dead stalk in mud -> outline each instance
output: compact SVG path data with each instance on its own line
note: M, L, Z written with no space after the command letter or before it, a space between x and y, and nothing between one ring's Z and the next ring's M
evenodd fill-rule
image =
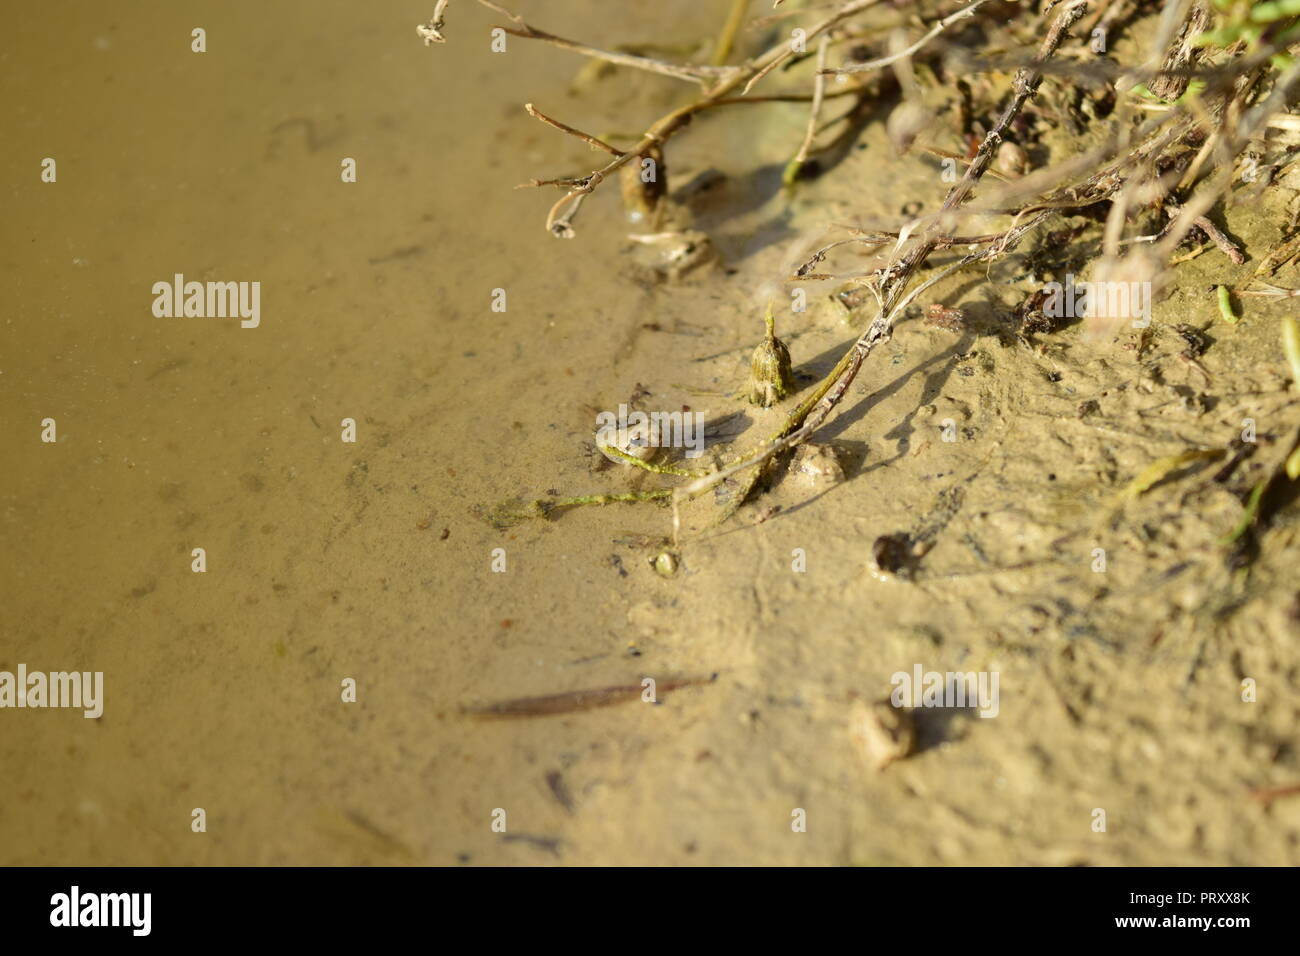
M814 90L808 123L804 139L794 158L789 164L783 177L787 185L793 183L808 160L810 151L818 129L818 123L825 91L825 66L830 37L824 34L818 42L817 62L818 70L814 85Z

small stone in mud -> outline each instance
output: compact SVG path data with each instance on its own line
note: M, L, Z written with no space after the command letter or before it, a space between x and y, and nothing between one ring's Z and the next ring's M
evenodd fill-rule
M914 558L913 546L909 535L905 531L879 536L872 546L873 561L876 571L886 574L910 573Z
M834 446L803 443L797 447L790 465L790 472L800 483L813 488L827 487L843 482L846 478Z
M1043 311L1035 309L1026 312L1021 321L1020 333L1025 336L1031 336L1037 334L1047 334L1056 330L1058 324L1055 318Z
M679 567L679 561L677 555L669 550L665 550L653 557L650 562L651 566L656 573L662 577L669 578L675 575Z
M1000 146L996 155L996 160L999 170L1005 174L1014 177L1022 176L1028 171L1029 161L1025 150L1019 145L1009 141L1005 141Z
M917 738L915 722L911 710L894 706L889 699L868 703L855 700L851 712L851 735L860 754L870 767L879 771L896 761L907 757L914 752Z
M1209 346L1210 342L1207 336L1200 329L1184 324L1180 324L1174 329L1184 341L1186 347L1179 356L1189 359L1196 359L1205 353Z
M1027 338L1040 334L1048 334L1056 330L1061 323L1044 308L1047 304L1048 294L1041 289L1030 294L1017 308L1014 315L1018 323L1018 332L1021 337Z

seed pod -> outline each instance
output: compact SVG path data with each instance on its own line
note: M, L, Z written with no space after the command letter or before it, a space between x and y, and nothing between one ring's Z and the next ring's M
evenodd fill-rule
M784 343L776 337L774 329L774 316L769 302L766 317L766 338L754 350L751 360L751 372L746 395L750 403L768 407L785 397L793 388L793 374L790 354Z
M666 191L666 178L662 151L656 145L622 167L620 172L622 197L629 222L640 224L653 222L655 213Z

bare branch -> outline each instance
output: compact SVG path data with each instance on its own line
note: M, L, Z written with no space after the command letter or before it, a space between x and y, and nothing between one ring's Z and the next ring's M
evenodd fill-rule
M934 27L912 45L903 50L889 56L861 63L853 63L837 69L819 69L820 74L835 75L861 73L875 70L911 56L954 23L972 16L978 8L990 0L973 0L975 1L937 22Z
M450 0L438 0L431 20L426 24L417 25L417 32L423 40L426 46L436 43L443 43L446 39L442 32L444 25L444 14Z
M581 140L596 148L609 153L616 157L621 157L625 155L623 152L591 135L582 132L548 116L535 108L532 103L525 104L525 109L530 115L544 123Z
M633 54L602 50L534 28L522 19L491 0L478 0L481 4L507 17L516 25L512 28L501 27L509 34L528 39L535 39L586 56L603 60L607 62L678 78L705 85L736 72L738 68L673 63Z

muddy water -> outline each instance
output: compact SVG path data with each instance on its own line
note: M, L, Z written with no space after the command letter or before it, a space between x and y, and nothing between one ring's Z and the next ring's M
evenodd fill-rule
M1295 778L1295 626L1287 612L1297 525L1282 521L1249 583L1225 572L1213 542L1241 511L1225 493L1172 491L1109 523L1098 520L1120 485L1156 457L1227 439L1247 412L1281 429L1294 415L1267 307L1204 360L1235 386L1209 414L1175 402L1196 373L1172 360L1177 336L1164 339L1165 381L1144 380L1122 343L1031 352L994 334L1019 265L937 286L934 300L968 305L977 321L963 334L903 325L818 440L835 443L849 480L832 486L791 474L724 527L688 533L675 578L649 569L671 521L656 505L583 509L503 528L489 520L496 505L552 494L616 493L664 484L606 464L590 444L596 413L638 396L650 407L744 414L761 435L781 417L737 403L767 286L800 247L836 222L895 221L905 201L936 202L944 188L933 167L894 155L876 123L830 175L789 200L779 194L780 169L803 135L804 109L786 104L698 121L667 159L673 186L715 168L723 184L691 209L723 260L672 285L650 282L611 187L586 204L573 241L552 240L541 227L552 195L511 186L592 168L593 153L525 116L523 101L600 135L634 134L681 101L684 83L618 75L572 95L579 59L512 39L505 54L489 51L487 12L454 6L449 45L425 49L412 29L432 8L377 13L352 4L171 6L146 20L88 3L25 11L3 46L7 201L3 256L4 564L0 669L103 671L106 697L99 720L68 710L0 710L0 843L5 863L1296 862L1297 807L1249 803L1244 788ZM987 721L970 709L919 718L919 753L879 774L861 758L858 703L887 695L891 674L914 666L1001 674L1001 710ZM624 10L577 2L535 12L541 27L606 46L637 38L684 44L714 31L722 15L687 3ZM521 697L715 675L715 681L603 709L510 720L471 720L461 709ZM154 315L154 285L184 279L260 283L260 321ZM808 314L785 329L804 388L832 366L855 329L816 286ZM936 542L913 577L871 574L871 543L885 532L930 532ZM1208 301L1187 290L1157 307L1156 324L1213 318ZM1189 291L1222 280L1227 265L1192 261ZM1269 225L1231 214L1243 240L1273 241ZM1271 688L1254 706L1239 702L1242 675ZM57 160L57 183L40 182L43 158ZM1104 416L1077 416L1079 402L1096 398ZM1095 547L1108 549L1110 572L1093 571ZM206 29L207 53L189 49L196 26ZM340 181L343 159L356 160L356 183ZM1113 823L1105 834L1091 829L1099 806Z

